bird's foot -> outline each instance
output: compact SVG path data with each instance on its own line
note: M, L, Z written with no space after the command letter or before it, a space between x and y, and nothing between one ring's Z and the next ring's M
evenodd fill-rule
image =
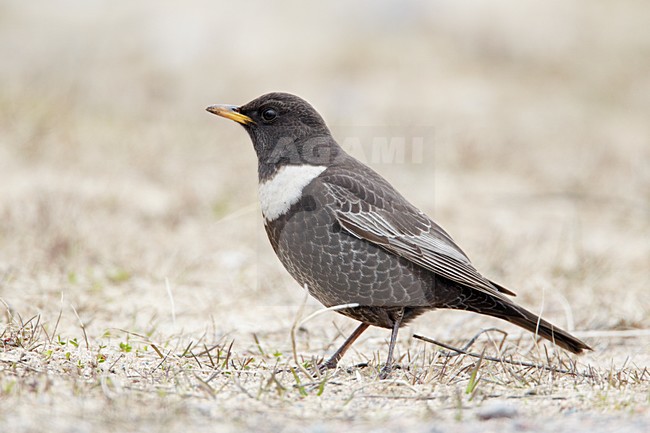
M330 359L322 363L317 366L317 369L322 373L328 370L336 368L338 364L338 360L337 360L330 358Z
M339 361L336 357L332 357L328 359L328 360L318 364L317 363L313 374L314 377L318 377L323 374L327 371L329 370L336 369Z
M390 375L393 369L393 365L391 364L385 364L381 369L379 375L379 379L382 380L387 379Z

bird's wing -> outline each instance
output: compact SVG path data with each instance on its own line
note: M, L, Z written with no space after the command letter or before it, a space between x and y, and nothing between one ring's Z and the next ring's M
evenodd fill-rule
M420 266L457 283L501 297L503 293L515 296L513 292L483 277L473 266L463 251L458 247L447 233L427 216L405 200L382 178L380 183L373 182L373 190L369 189L361 179L346 176L343 180L338 175L339 179L324 179L326 188L334 197L338 205L335 214L341 227L356 237L377 245Z

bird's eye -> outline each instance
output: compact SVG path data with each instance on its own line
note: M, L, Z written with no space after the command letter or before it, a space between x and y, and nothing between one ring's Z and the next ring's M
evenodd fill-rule
M273 120L277 117L278 114L276 110L272 108L267 108L262 112L261 116L264 121L269 122Z

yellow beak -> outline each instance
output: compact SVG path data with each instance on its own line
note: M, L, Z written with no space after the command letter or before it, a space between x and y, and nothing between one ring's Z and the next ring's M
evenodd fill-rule
M254 123L253 119L239 112L239 107L231 105L213 105L206 108L207 111L214 114L237 122L244 125Z

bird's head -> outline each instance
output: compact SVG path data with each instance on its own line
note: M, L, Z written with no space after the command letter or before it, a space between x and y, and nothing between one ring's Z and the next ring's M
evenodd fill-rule
M271 174L284 165L331 165L341 150L332 138L330 132L321 116L311 105L299 97L285 93L268 93L242 106L226 105L214 105L207 108L209 112L235 121L243 126L251 138L258 157L260 176Z

